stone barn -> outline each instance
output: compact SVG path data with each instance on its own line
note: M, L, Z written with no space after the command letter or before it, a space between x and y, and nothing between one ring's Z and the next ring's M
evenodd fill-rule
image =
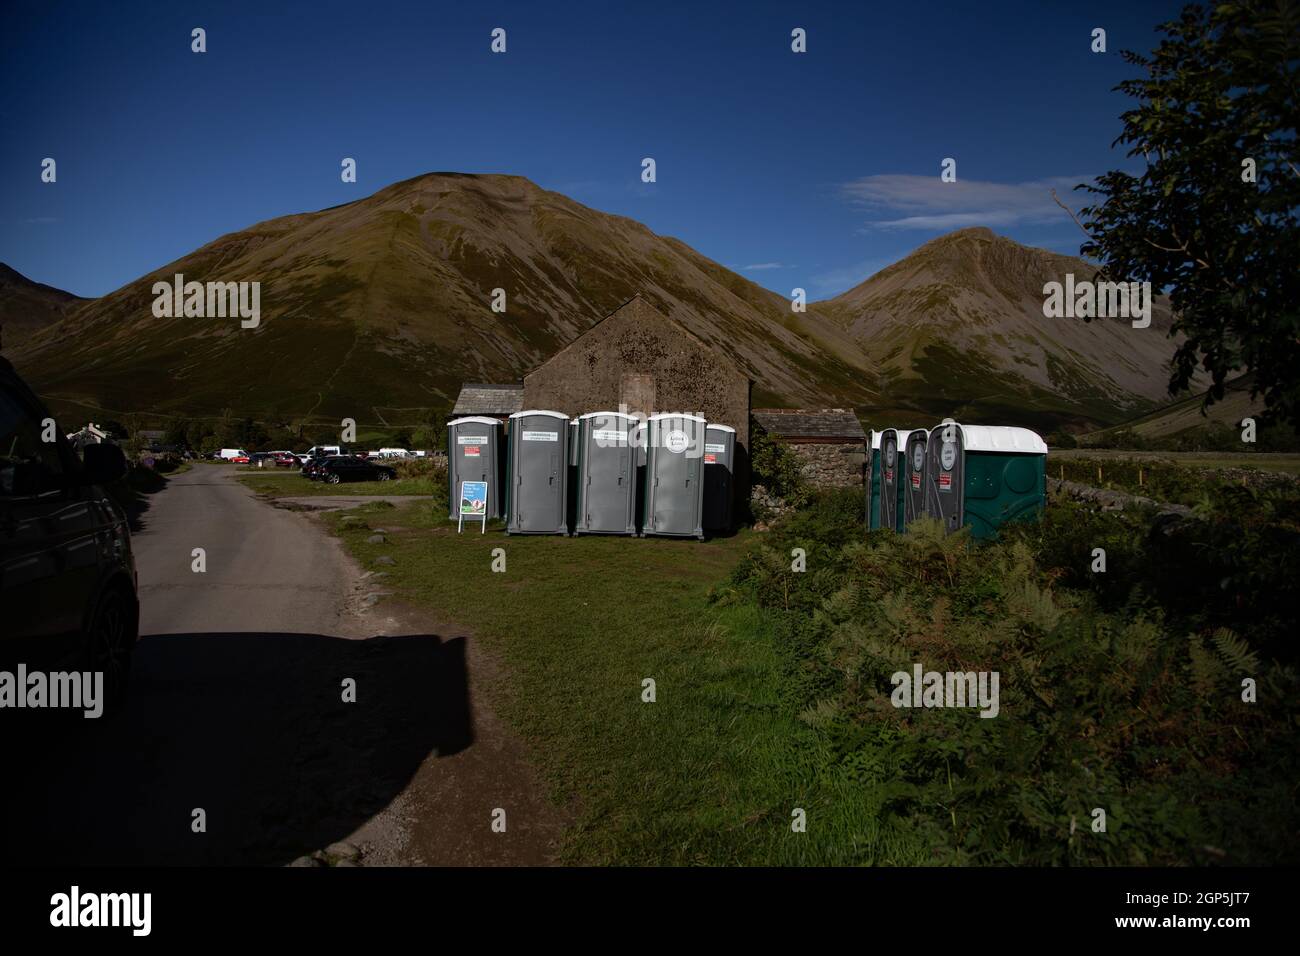
M802 461L804 477L816 487L826 488L862 486L867 450L866 445L867 437L855 413L848 409L753 409L755 423L769 435L785 442Z
M750 380L730 357L716 351L687 328L637 296L606 317L524 378L523 401L524 408L554 410L574 416L592 411L625 409L630 414L647 416L660 412L685 412L699 414L710 422L728 425L736 430L738 488L748 494Z

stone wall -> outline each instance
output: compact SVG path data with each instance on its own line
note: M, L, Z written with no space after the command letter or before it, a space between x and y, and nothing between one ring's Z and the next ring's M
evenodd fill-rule
M841 443L818 442L814 443L792 443L788 446L801 460L803 477L814 486L820 488L861 487L863 483L865 457L865 445L859 442Z

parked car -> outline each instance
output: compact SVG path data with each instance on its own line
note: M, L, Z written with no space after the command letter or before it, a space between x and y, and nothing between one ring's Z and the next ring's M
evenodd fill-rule
M309 448L306 454L309 458L321 458L331 456L336 456L349 453L344 447L336 445L320 445Z
M227 459L228 462L234 464L248 464L250 461L250 457L246 455L239 455Z
M301 470L301 474L310 479L315 480L319 478L319 467L326 461L339 456L331 456L331 458L321 457L314 457L309 459L303 466Z
M103 486L124 478L129 467L120 447L110 442L84 445L80 457L59 429L53 441L42 441L43 422L51 416L6 360L0 357L0 669L11 671L19 663L45 671L103 672L105 707L115 707L125 694L140 620L136 575L127 516L105 492Z
M230 461L237 457L243 457L246 464L249 453L246 450L237 448L222 448L217 454L218 459L223 460Z
M388 481L396 478L396 471L392 468L355 457L336 457L323 460L317 470L317 479L333 484L349 481L365 481L369 480Z
M296 467L300 464L297 456L290 452L275 453L273 460L276 467Z

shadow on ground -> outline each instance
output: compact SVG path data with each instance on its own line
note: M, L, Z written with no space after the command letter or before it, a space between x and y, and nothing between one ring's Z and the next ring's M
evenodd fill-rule
M95 720L65 718L52 723L47 712L0 710L6 770L0 793L0 862L10 865L81 864L283 864L342 839L389 804L432 752L446 757L468 747L473 738L464 640L417 636L349 640L308 634L206 633L149 636L138 643L130 699L121 713ZM207 833L192 832L193 810L205 810ZM356 703L343 702L343 681L356 681Z

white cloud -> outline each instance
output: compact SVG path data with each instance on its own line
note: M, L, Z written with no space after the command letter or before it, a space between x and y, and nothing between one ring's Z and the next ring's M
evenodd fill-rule
M1009 184L959 179L952 183L942 182L938 175L928 176L898 174L869 176L843 185L843 193L852 202L865 208L873 216L866 224L873 229L945 231L970 226L1011 226L1068 222L1068 215L1053 201L1052 189L1067 203L1075 185L1092 177L1059 177Z
M763 263L752 264L742 267L742 271L761 271L786 268L782 262L767 262Z

